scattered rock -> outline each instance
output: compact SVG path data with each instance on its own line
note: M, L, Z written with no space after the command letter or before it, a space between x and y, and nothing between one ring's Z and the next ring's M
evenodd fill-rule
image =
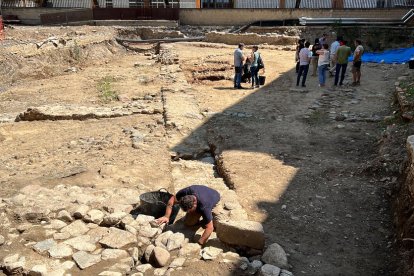
M26 260L24 256L19 257L19 254L13 254L15 255L10 255L4 258L3 261L3 266L5 269L9 274L7 275L22 275L26 264Z
M155 246L157 246L162 247L166 249L167 244L169 237L174 233L171 231L166 231L158 236L155 241Z
M61 229L61 233L69 233L72 237L76 237L77 236L82 235L88 231L89 231L89 229L84 222L80 220L77 220L73 222L65 227Z
M77 250L82 251L92 252L93 251L96 249L96 245L90 242L91 241L91 237L88 235L83 235L65 241L64 243L71 246L72 247Z
M20 233L22 233L32 228L33 226L32 224L28 223L23 223L25 224L21 224L16 227L17 231Z
M116 259L125 258L129 256L127 251L118 249L106 249L102 251L102 258L103 260Z
M255 260L249 264L248 269L249 270L247 270L249 274L253 275L257 273L261 268L263 265L263 263L262 262L258 260Z
M114 248L118 249L123 247L129 244L136 243L138 238L129 232L112 227L111 226L109 234L103 237L103 239L99 241L103 245L110 248Z
M293 273L287 270L282 269L280 275L278 276L293 276Z
M152 216L149 216L140 214L140 215L137 216L136 221L141 225L145 225L154 220L156 219Z
M152 252L150 258L150 263L155 267L163 267L167 265L170 258L170 254L166 249L159 247L155 247Z
M104 213L102 211L95 209L93 209L89 211L88 212L84 218L85 221L88 222L92 222L99 225L102 221L104 217Z
M248 269L250 263L248 259L246 257L242 257L240 260L240 266L239 268L244 271Z
M105 216L103 219L103 225L108 226L114 226L118 224L126 215L127 217L127 213L123 212L116 212Z
M200 254L201 246L197 243L188 243L184 245L183 245L181 249L179 251L178 255L181 256L197 256Z
M170 236L168 239L167 244L166 246L168 251L170 251L181 248L181 247L184 242L185 238L184 234L180 233L175 233L171 235Z
M217 258L217 256L223 252L223 250L219 248L211 247L206 247L201 250L200 254L202 258L202 259L207 260L212 260Z
M36 243L33 247L33 249L38 252L41 253L48 251L51 248L57 244L53 239L49 239Z
M47 275L47 269L46 265L36 265L34 266L30 269L29 274L31 276L35 276L39 275L40 276Z
M171 263L169 266L169 268L173 268L182 267L184 264L186 260L185 258L181 257L177 258L175 258Z
M65 240L70 238L70 234L68 233L54 233L53 236L54 239L57 240Z
M73 214L73 217L77 219L83 219L86 215L90 209L90 207L86 205L80 205L75 211Z
M61 266L63 269L68 270L72 269L75 265L76 264L72 261L66 261L62 263Z
M144 253L144 257L147 262L151 261L150 260L150 257L155 247L155 246L151 244L149 245L148 245Z
M77 265L82 269L84 269L100 262L101 260L101 255L93 255L88 253L84 251L79 251L74 254L73 253L73 258Z
M1 246L5 243L5 239L4 236L0 235L0 246Z
M289 268L288 263L287 256L284 250L279 244L275 243L272 243L266 250L263 255L261 259L264 263L273 265L282 268Z
M158 229L156 228L152 228L152 227L148 225L148 226L141 227L139 230L139 236L144 237L150 238L154 238L157 234L158 233Z
M140 255L140 249L138 247L134 247L129 249L128 250L128 251L130 254L135 264L139 263L140 257L143 255Z
M239 264L241 262L241 258L239 254L234 252L227 252L222 254L223 260L223 262L228 263Z
M49 224L45 225L44 228L49 229L56 229L58 230L66 226L67 226L67 224L61 220L55 219L56 220L51 220Z
M266 264L261 267L260 276L279 276L281 269L279 267L267 264Z
M226 243L232 245L244 246L257 249L263 249L265 243L265 239L263 227L260 223L252 221L230 221L218 220L216 224L216 232L218 237L221 241Z
M55 258L65 258L71 256L73 252L70 246L69 246L65 244L61 243L54 246L48 250L50 257Z
M137 271L143 273L144 273L148 270L154 268L149 264L141 264L143 265L138 265L136 268Z
M73 219L69 213L68 211L64 210L60 211L57 215L57 219L59 219L66 222L72 222L73 220Z
M119 272L108 271L104 271L99 274L97 275L102 276L122 276L123 274Z
M110 228L102 227L97 227L93 229L86 233L91 237L91 242L97 242L101 240L104 237L110 233Z

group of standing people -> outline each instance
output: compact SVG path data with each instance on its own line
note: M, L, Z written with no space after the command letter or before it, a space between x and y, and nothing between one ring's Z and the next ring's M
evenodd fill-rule
M320 87L326 86L326 72L329 71L330 76L335 76L334 86L343 85L348 64L349 58L352 54L351 48L346 44L349 43L339 36L337 38L329 47L327 39L329 37L325 34L320 38L315 39L315 42L310 49L311 43L302 38L298 42L296 54L296 68L297 78L296 85L299 86L306 87L306 81L310 65L311 63L313 69L312 76L316 76L318 73ZM360 85L361 73L361 58L364 51L361 40L357 39L354 42L356 47L353 56L353 66L352 70L353 76L353 86Z
M262 69L264 70L264 64L259 52L259 46L253 46L250 54L245 55L243 51L245 46L243 43L239 43L238 48L234 52L234 64L235 68L234 87L236 89L244 89L241 85L243 79L244 80L251 83L251 88L260 88L259 75L259 70Z

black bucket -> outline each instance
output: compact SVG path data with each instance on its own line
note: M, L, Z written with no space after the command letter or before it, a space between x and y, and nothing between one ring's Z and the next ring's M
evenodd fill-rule
M264 85L265 83L266 77L264 76L259 76L259 81L260 85Z
M164 189L166 191L162 191L163 189L158 190L160 191L148 192L140 195L140 200L139 213L144 215L153 216L157 219L165 215L167 204L170 199L173 195ZM173 206L172 212L171 214L169 224L173 223L177 215L179 210L179 206Z
M414 69L414 59L413 58L409 60L409 69Z

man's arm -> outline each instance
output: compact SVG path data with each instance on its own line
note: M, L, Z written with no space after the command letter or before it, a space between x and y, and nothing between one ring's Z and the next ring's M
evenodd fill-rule
M157 218L157 223L160 224L164 223L168 223L172 212L172 209L174 205L177 201L176 197L173 194L169 200L166 207L166 211L164 216L158 219Z
M211 221L205 225L205 229L201 237L198 242L200 245L204 245L207 241L211 234L214 230L213 222Z

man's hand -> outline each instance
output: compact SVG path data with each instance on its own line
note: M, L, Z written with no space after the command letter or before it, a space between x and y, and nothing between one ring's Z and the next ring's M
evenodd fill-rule
M211 234L214 230L213 222L211 220L209 223L205 225L205 230L202 235L198 242L201 246L205 246L204 245L207 241Z
M162 217L157 219L156 222L160 225L164 223L168 223L169 222L169 218L168 218L164 216Z

